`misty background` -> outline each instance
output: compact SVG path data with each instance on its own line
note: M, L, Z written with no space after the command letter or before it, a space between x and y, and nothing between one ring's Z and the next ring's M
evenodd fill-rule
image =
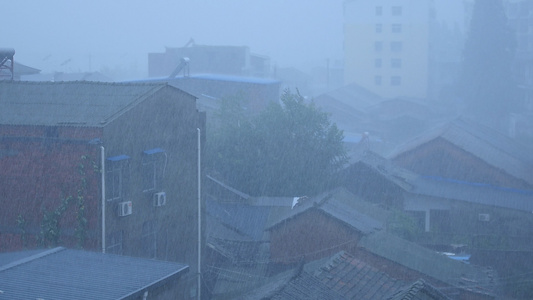
M10 25L1 27L2 46L16 49L16 61L39 69L44 73L59 71L66 72L106 71L131 74L132 78L147 77L147 54L151 52L163 52L166 47L183 47L192 37L198 45L217 45L248 46L253 53L269 56L274 67L296 66L301 68L326 64L326 60L341 61L343 54L343 0L284 1L280 0L264 1L231 0L221 1L172 1L166 0L136 1L69 1L65 0L43 1L22 0L3 2L3 22ZM436 17L450 26L464 28L462 0L435 0Z

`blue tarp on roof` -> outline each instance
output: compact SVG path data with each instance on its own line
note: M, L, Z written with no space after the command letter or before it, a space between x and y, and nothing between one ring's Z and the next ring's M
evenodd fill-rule
M151 155L153 154L165 152L163 149L159 148L154 148L152 149L151 149L143 151L144 154Z
M130 159L130 157L126 155L117 155L119 156L108 157L107 160L112 161L118 161L123 160Z

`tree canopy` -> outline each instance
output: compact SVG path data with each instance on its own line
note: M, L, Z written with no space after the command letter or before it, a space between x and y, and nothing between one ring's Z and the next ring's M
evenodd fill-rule
M343 142L343 132L330 122L328 115L320 110L312 102L307 104L300 94L285 90L281 97L281 103L273 103L259 114L251 116L245 112L245 102L241 99L225 99L216 115L216 127L211 129L207 148L208 167L233 187L251 195L272 196L300 196L314 194L326 187L338 169L348 162Z
M502 117L516 109L517 87L513 78L512 68L515 51L515 42L513 32L507 27L507 20L501 0L477 0L474 5L472 17L463 55L463 62L461 78L461 95L470 114L474 116L489 120Z

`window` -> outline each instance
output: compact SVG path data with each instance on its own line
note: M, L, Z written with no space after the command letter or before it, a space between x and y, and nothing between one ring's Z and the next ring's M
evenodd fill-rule
M400 6L394 6L391 8L391 12L392 16L401 16L402 14L402 7Z
M375 42L374 45L374 50L377 52L381 52L383 48L383 46L382 42L378 41L379 42Z
M399 76L392 76L390 82L392 86L397 86L401 85L401 77Z
M165 168L166 166L166 154L163 149L158 148L154 148L143 152L142 161L142 179L143 177L142 187L144 192L155 191L162 188Z
M393 59L391 59L391 68L393 68L397 69L402 67L402 60L397 58Z
M382 83L382 77L380 76L375 76L374 79L375 86L376 85L380 86Z
M124 197L124 193L126 189L128 183L129 175L129 156L125 155L116 156L107 158L106 171L106 197L107 201L120 199Z
M142 249L145 257L150 258L156 258L157 248L157 243L156 226L155 221L150 220L143 223L142 230L142 237L141 235L142 243Z
M382 59L375 59L374 64L375 68L381 68L382 66Z
M402 31L402 24L392 24L391 27L391 32L394 33L401 33Z
M123 231L118 231L113 233L109 234L107 239L109 243L107 247L106 248L106 253L117 254L122 255L123 253Z
M382 24L376 24L375 27L375 32L377 33L381 33L382 31L382 26L383 28Z
M381 16L383 12L383 10L382 6L379 6L375 7L375 15L377 16Z
M403 43L401 42L395 41L397 42L391 42L390 45L390 50L393 52L401 52L403 49Z

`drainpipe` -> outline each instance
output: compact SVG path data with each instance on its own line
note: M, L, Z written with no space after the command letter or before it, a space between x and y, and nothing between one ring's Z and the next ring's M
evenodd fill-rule
M101 236L102 242L102 253L105 253L106 246L105 239L106 235L105 230L105 222L106 210L105 189L105 148L102 146L100 146L101 150L101 195L102 217L102 238Z
M197 281L198 291L197 295L199 300L201 299L201 132L200 128L197 128L198 150L198 156L197 158L198 168L197 172L198 176L197 180L198 182L198 188L197 186L198 193L197 197L198 197L198 250L198 262L197 260L198 276Z

